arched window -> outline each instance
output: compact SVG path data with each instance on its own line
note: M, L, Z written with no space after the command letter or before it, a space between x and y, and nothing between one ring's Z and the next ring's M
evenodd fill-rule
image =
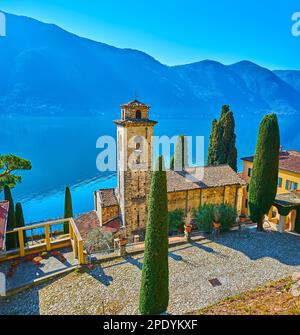
M138 110L136 112L136 119L141 119L141 112L142 111Z
M141 144L140 143L136 143L136 150L139 150L141 148Z

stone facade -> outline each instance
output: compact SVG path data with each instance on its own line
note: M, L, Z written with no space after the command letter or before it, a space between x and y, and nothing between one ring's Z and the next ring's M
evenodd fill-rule
M101 225L105 225L109 220L113 220L116 216L120 216L121 223L126 229L127 236L131 241L134 235L141 235L145 230L147 222L147 206L150 189L152 168L152 139L156 122L149 119L149 107L135 100L121 107L121 119L114 121L117 126L118 160L118 183L116 189L105 189L95 192L95 206ZM242 207L242 195L245 183L228 165L221 166L203 167L203 179L191 181L186 177L193 174L192 169L187 169L183 172L167 171L168 209L172 211L179 208L184 210L186 215L191 214L193 209L197 208L202 204L208 203L215 204L228 203L236 207L239 213Z

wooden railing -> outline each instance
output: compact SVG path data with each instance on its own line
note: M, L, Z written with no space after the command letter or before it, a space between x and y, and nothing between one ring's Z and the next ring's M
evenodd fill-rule
M17 235L19 248L14 250L8 251L2 255L0 255L0 261L6 260L19 257L23 257L30 254L34 254L38 252L45 251L50 251L56 249L65 247L72 246L75 258L77 258L80 264L84 264L85 260L84 253L83 240L73 219L74 218L68 219L63 219L45 222L37 224L30 225L18 228L6 232L7 235L14 233ZM25 247L24 236L24 232L29 230L33 231L35 229L44 229L44 233L40 234L43 236L34 244L29 243ZM51 240L51 226L61 224L69 224L69 234L61 234L61 238L53 240Z

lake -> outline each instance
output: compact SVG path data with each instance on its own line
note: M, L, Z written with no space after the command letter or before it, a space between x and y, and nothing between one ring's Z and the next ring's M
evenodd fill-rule
M93 192L98 189L105 187L114 187L116 183L116 173L100 173L96 167L96 158L100 151L96 146L97 139L103 135L116 136L116 126L111 119L105 119L98 117L1 117L1 135L0 154L12 153L31 160L33 169L22 173L23 181L12 190L14 201L22 203L26 223L30 223L62 216L64 209L64 191L66 184L71 187L74 213L82 213L94 209ZM191 136L205 136L205 155L207 150L211 128L211 119L157 119L158 123L155 127L155 135L162 136L162 135L173 136L183 134ZM236 118L237 145L239 158L239 170L242 167L241 157L250 155L254 153L257 134L260 118L252 117L246 118ZM299 140L289 132L290 127L288 119L280 118L281 132L281 141L285 148L300 149Z

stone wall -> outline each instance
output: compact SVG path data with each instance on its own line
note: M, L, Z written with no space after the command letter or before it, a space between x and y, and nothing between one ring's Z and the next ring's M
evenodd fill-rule
M102 217L101 224L105 224L106 222L115 218L118 217L119 213L119 206L115 205L117 206L113 206L107 207L102 208Z
M180 209L184 210L185 214L192 213L192 209L197 209L200 205L205 204L216 204L227 203L231 205L236 207L238 212L242 211L241 210L242 204L241 202L242 198L242 188L238 186L227 186L223 187L219 187L193 190L173 192L168 192L168 210L172 211L176 209Z

